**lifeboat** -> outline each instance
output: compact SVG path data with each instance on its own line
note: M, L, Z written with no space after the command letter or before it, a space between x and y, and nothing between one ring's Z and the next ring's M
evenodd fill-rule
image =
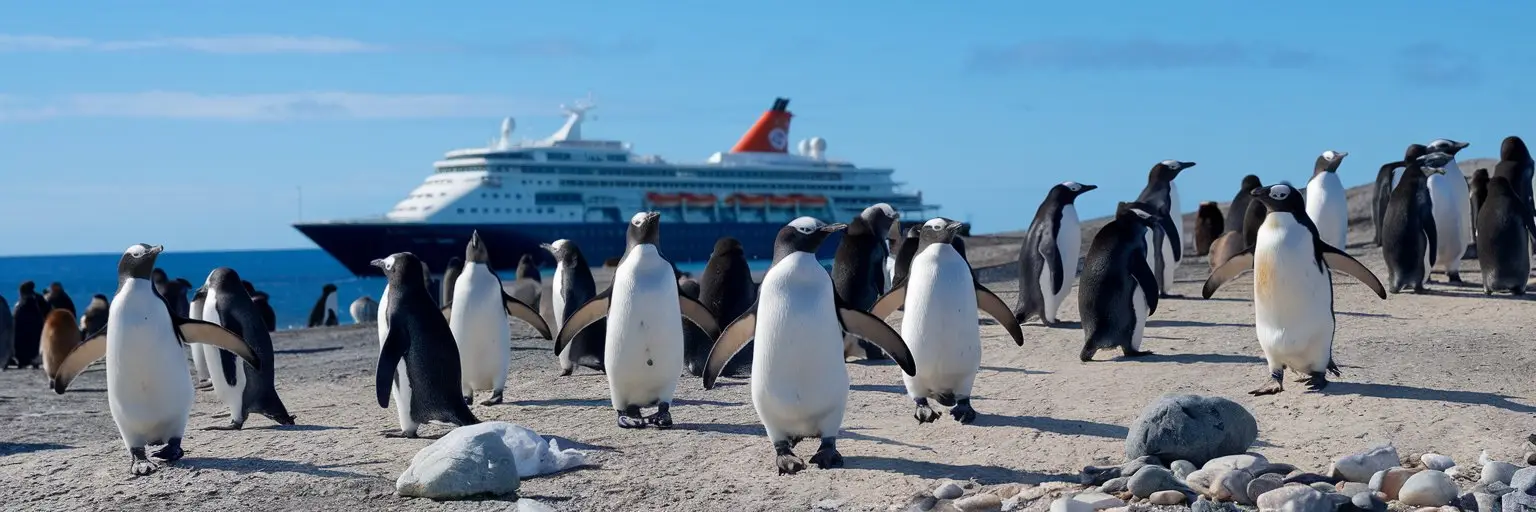
M798 202L801 206L818 207L826 206L827 202L828 202L825 196L815 195L802 195L797 198Z
M699 194L683 193L682 198L686 206L695 207L713 207L717 202L717 197L713 194Z
M674 207L680 204L682 199L680 195L676 194L665 194L653 192L648 192L646 196L647 201L653 205L659 207Z
M769 197L769 202L773 207L786 208L795 206L798 202L798 198L794 195L774 195Z
M765 196L752 194L738 193L734 193L727 197L725 201L728 205L748 207L762 207L766 201Z

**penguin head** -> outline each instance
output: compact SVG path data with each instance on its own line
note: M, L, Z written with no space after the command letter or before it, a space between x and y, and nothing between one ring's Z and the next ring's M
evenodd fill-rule
M158 285L162 285L170 281L167 275L161 268L154 268L152 271L151 278L152 282Z
M711 257L720 257L732 254L743 254L744 251L739 241L733 237L725 236L718 239L714 246Z
M1314 175L1321 172L1336 172L1342 161L1348 154L1347 152L1328 150L1319 155L1315 163L1314 170Z
M1429 153L1428 149L1426 146L1419 144L1411 144L1405 151L1403 162L1408 162L1416 160L1420 157Z
M1164 160L1154 165L1148 177L1154 180L1171 181L1175 179L1181 171L1197 165L1195 162L1187 162L1175 160Z
M248 281L242 280L241 283L249 295L253 296L253 297L257 295L257 292L252 283Z
M465 261L475 263L488 263L489 259L488 248L478 233L478 229L472 232L469 242L466 244L465 257Z
M1124 220L1131 221L1149 228L1158 226L1161 221L1157 209L1151 205L1143 202L1119 202L1116 211L1116 220Z
M936 217L919 226L920 232L919 238L920 244L920 249L931 244L951 244L958 235L964 223L941 217Z
M829 224L817 219L806 215L793 220L781 229L776 238L776 253L780 252L778 248L785 248L795 251L816 253L823 241L833 233L846 229L848 224L838 223Z
M859 215L868 225L874 233L884 233L889 231L891 226L900 219L900 214L887 203L878 203L863 210Z
M47 294L56 294L61 293L64 291L61 283L56 281L50 283L48 289Z
M1521 138L1517 136L1509 136L1504 139L1501 144L1500 155L1501 160L1521 162L1528 162L1532 161L1532 157L1527 147Z
M660 236L659 229L660 212L649 211L635 213L630 220L627 229L627 247L632 247L643 244L658 245Z
M208 287L206 284L196 289L193 296L193 302L203 300L206 298ZM252 300L254 301L256 297L252 296Z
M1454 158L1453 154L1437 151L1419 157L1415 160L1420 166L1426 176L1445 173L1445 168Z
M1241 183L1241 192L1248 193L1255 189L1261 187L1262 185L1260 178L1252 174L1250 174L1243 177Z
M1436 139L1427 146L1430 152L1440 152L1445 153L1453 157L1461 150L1471 145L1466 142L1460 142L1448 139Z
M916 240L920 237L922 225L913 225L908 228L905 233L904 238L907 240Z
M426 265L410 252L403 252L393 254L385 258L372 260L369 264L380 269L386 277L391 287L407 286L414 283L426 284Z
M579 247L573 242L567 239L561 239L554 242L540 245L544 249L549 252L561 263L574 263L577 257L580 253Z
M1083 184L1073 181L1066 181L1054 186L1048 195L1055 197L1058 202L1063 205L1072 204L1078 196L1098 188L1096 185L1087 184Z
M464 264L464 260L459 257L455 256L449 259L446 269L455 269L462 270Z
M537 268L538 266L533 257L532 254L525 253L519 258L519 262L517 270L518 274L520 275L527 272L537 273Z
M334 284L328 283L322 287L323 294L328 294L336 292L338 289Z
M25 281L20 284L19 289L19 294L22 296L27 296L32 295L35 291L35 283L32 281Z
M1251 194L1271 212L1278 212L1293 213L1305 211L1305 203L1299 191L1288 183L1281 183L1256 189Z
M93 303L98 301L104 303L108 301L108 297L102 294L94 294L92 297Z
M157 283L166 282L164 271L154 267L157 257L163 250L163 246L158 245L152 246L141 243L127 247L119 261L118 273L119 280L127 278L150 279L152 275Z
M1490 176L1489 169L1485 168L1480 168L1472 173L1472 182L1475 184L1482 184L1486 185L1490 180Z
M197 293L204 295L209 288L220 292L225 292L232 293L243 288L243 282L235 270L228 267L218 267L211 272L207 278L204 285L197 289ZM329 293L335 290L334 285L326 284L327 289L325 293ZM220 293L221 297L225 293Z

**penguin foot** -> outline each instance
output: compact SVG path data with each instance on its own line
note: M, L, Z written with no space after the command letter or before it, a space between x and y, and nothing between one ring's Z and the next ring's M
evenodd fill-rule
M914 415L919 424L935 422L941 415L934 411L929 405L926 399L920 399L916 401L916 409Z
M1284 391L1283 384L1283 374L1279 372L1271 374L1265 385L1249 392L1250 395L1259 396L1276 394Z
M1464 283L1464 282L1460 276L1459 272L1454 272L1452 273L1447 273L1447 282L1454 285L1460 285Z
M776 441L774 444L776 455L776 465L780 475L794 474L807 468L805 462L793 453L791 444L787 441Z
M862 349L863 347L867 359L873 361L886 360L888 358L884 352L875 345L866 341L861 340L857 343Z
M130 449L131 460L130 467L131 474L138 476L148 475L159 469L159 465L147 458L144 447Z
M644 418L646 423L662 429L670 428L674 425L671 417L668 403L663 402L658 405L658 411L654 414Z
M231 420L229 424L225 425L215 425L201 428L201 430L208 431L226 431L241 430L244 423Z
M1080 353L1080 360L1085 363L1092 361L1094 356L1097 352L1096 348L1090 345L1091 346L1085 346Z
M195 386L197 390L207 391L213 389L213 383L209 380L201 380Z
M573 368L564 368L559 375L559 376L563 377L572 375L573 371Z
M617 423L618 427L627 429L642 428L645 426L646 422L645 418L641 417L639 407L632 405L623 410L617 412Z
M977 414L970 404L970 399L960 399L954 407L949 412L952 417L961 424L971 424L975 419Z
M844 466L844 462L842 457L836 447L836 438L823 438L820 447L810 460L811 463L822 469L840 468Z
M171 438L165 446L155 452L151 457L169 462L174 462L180 459L184 456L184 452L181 446L181 438Z
M1124 347L1122 350L1122 358L1136 358L1148 356L1155 354L1151 351L1143 351L1132 349L1128 347Z
M1313 392L1319 392L1328 386L1329 382L1324 372L1313 372L1306 380L1305 382L1307 390Z
M473 404L473 399L472 395L464 395L466 396L462 396L463 403L467 406Z
M496 390L487 400L480 402L480 405L485 406L495 405L503 403L504 399L504 392L501 390Z
M269 419L280 425L291 426L296 424L296 416L292 415L280 416L269 414L263 414Z
M412 439L420 437L416 432L408 432L401 430L394 430L390 431L383 431L379 433L386 438L408 438Z

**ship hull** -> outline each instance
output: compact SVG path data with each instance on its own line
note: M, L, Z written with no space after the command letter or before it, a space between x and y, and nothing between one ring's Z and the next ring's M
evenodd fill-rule
M429 265L435 275L441 273L450 258L463 256L471 233L478 230L490 253L492 267L499 270L515 269L523 254L530 254L542 268L555 266L553 256L538 245L568 238L577 243L590 264L601 265L608 259L622 256L626 245L626 223L439 224L391 222L336 222L332 223L300 223L293 226L356 276L378 276L382 273L369 262L399 252L411 252ZM707 262L719 237L730 236L738 239L748 260L772 259L774 240L783 223L673 223L662 225L660 246L663 254L674 263ZM841 233L835 233L821 246L818 258L833 258Z

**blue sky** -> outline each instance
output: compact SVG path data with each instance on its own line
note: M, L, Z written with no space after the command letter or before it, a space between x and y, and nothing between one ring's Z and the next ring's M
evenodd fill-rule
M1168 157L1200 163L1178 179L1186 212L1202 200L1229 200L1242 174L1304 184L1316 155L1327 148L1349 152L1340 174L1349 186L1370 181L1378 164L1397 158L1406 144L1444 137L1472 142L1464 157L1495 155L1500 138L1532 127L1536 107L1519 87L1534 80L1536 36L1527 28L1536 4L1405 1L1321 2L974 2L961 9L928 2L455 2L453 8L392 1L218 3L206 2L15 2L4 5L0 31L0 254L112 252L137 241L161 243L174 250L310 247L290 226L301 214L308 220L382 214L424 178L444 150L485 144L503 116L515 115L522 135L541 138L559 126L558 105L593 92L600 105L586 135L622 139L674 161L694 161L728 148L777 95L792 98L793 139L824 136L830 156L890 168L950 217L973 220L979 232L1024 228L1049 185L1069 179L1101 186L1078 202L1085 218L1103 215L1138 193L1152 164Z

